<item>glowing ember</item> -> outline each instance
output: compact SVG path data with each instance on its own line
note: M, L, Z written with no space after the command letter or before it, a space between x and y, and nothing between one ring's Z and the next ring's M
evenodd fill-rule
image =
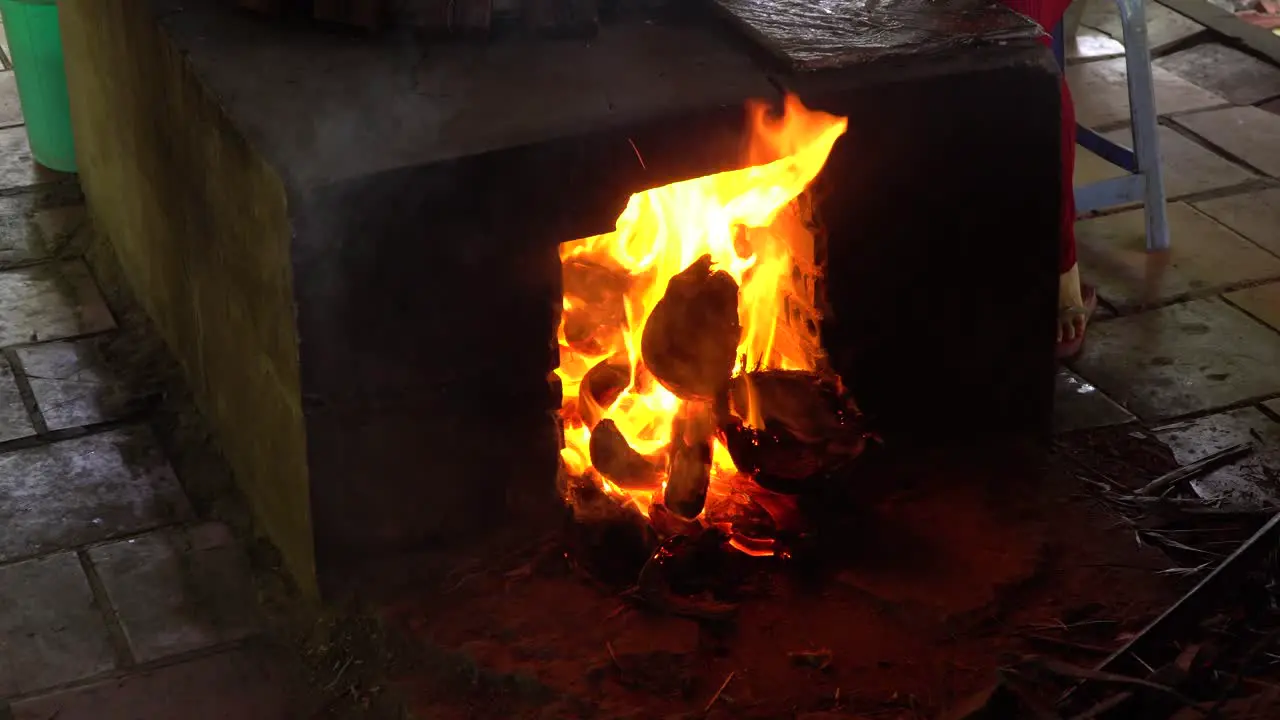
M573 478L590 481L624 505L632 505L644 515L667 494L669 509L689 520L705 507L698 486L699 471L711 465L706 506L730 507L758 488L739 473L714 419L728 412L747 428L762 428L752 383L740 382L742 402L729 402L729 377L759 370L817 370L821 355L813 297L814 241L796 202L824 165L835 142L846 131L847 119L805 108L796 98L787 96L781 116L771 116L764 104L749 104L750 138L745 168L689 180L634 194L612 232L562 244L565 289L559 338L565 444L561 453L565 472ZM660 363L654 352L663 343L682 346ZM689 484L685 513L670 498ZM744 553L769 554L767 547L741 546ZM653 313L665 296L671 298L657 316ZM687 332L704 325L716 332ZM735 293L737 322L733 323Z

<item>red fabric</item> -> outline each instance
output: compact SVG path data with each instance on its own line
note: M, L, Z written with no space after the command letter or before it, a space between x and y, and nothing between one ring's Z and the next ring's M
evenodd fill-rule
M1073 181L1075 154L1075 130L1076 126L1073 103L1065 78L1061 83L1061 154L1062 158L1060 236L1060 272L1067 272L1076 262L1074 185ZM1008 8L1030 17L1049 33L1061 21L1071 0L1002 0ZM1046 45L1051 44L1050 38L1046 37L1042 39Z

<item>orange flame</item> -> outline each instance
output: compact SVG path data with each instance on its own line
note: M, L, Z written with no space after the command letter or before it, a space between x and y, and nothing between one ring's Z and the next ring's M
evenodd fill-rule
M661 489L625 490L592 471L589 444L593 422L577 410L584 377L591 368L610 358L626 357L629 379L626 386L600 415L613 421L630 446L646 458L663 459L682 400L654 381L645 382L640 354L641 338L647 319L664 294L669 280L703 255L710 255L716 269L728 271L739 285L739 319L742 330L735 374L757 369L813 370L820 356L815 327L803 320L817 318L809 278L814 277L813 238L794 203L823 168L835 142L847 131L847 119L805 108L795 96L786 96L782 114L774 117L763 103L748 104L750 133L744 168L671 184L632 195L613 232L561 244L561 261L584 260L624 273L627 279L619 331L598 335L590 348L572 344L565 330L572 313L588 310L586 300L566 292L559 334L560 366L556 372L562 382L565 447L560 451L566 472L578 478L592 475L606 492L625 504L632 502L645 515ZM722 441L713 443L711 496L725 495L737 470Z

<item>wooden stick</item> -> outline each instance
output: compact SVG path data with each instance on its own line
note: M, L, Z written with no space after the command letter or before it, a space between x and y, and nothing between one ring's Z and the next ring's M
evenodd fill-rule
M719 698L728 685L736 675L736 671L731 671L715 694L706 705L703 711L704 713L709 712L712 707Z
M1133 495L1157 495L1182 482L1200 477L1217 468L1247 455L1253 452L1254 448L1251 443L1241 443L1210 455L1176 469L1151 481L1145 486L1135 491Z

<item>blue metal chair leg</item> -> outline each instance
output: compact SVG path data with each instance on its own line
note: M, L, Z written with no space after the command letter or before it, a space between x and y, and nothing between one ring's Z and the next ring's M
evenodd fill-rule
M1148 251L1163 251L1170 247L1166 210L1166 194L1160 164L1157 113L1155 101L1153 74L1147 37L1147 26L1143 0L1117 0L1122 18L1133 138L1138 171L1145 179L1144 202L1146 229L1146 246Z

